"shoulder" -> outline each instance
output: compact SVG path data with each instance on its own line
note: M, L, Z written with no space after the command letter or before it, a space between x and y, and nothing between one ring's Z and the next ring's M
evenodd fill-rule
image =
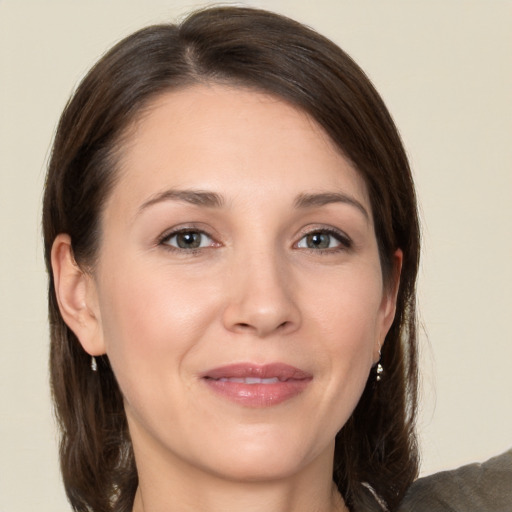
M512 449L503 454L493 458L484 463L478 463L467 465L455 470L442 472L420 479L413 483L399 508L399 512L502 512L512 510Z

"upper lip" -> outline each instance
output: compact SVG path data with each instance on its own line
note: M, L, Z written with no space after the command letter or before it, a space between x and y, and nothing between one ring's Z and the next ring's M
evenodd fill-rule
M201 374L202 378L216 379L227 378L247 378L251 377L264 379L273 378L277 378L281 381L292 380L302 380L311 379L312 375L305 371L290 365L283 363L277 362L268 364L241 363L232 364L211 369Z

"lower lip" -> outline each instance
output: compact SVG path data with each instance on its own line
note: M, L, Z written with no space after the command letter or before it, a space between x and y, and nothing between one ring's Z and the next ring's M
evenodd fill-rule
M311 381L311 379L291 379L280 382L265 384L247 384L238 382L222 381L206 378L205 377L204 381L214 392L231 401L247 407L258 408L268 407L280 404L298 395L303 392Z

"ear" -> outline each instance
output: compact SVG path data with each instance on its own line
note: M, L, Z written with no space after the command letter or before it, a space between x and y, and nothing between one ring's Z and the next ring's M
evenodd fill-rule
M396 304L399 288L403 257L403 252L398 248L393 255L391 274L389 282L385 284L381 306L380 326L374 349L374 356L373 360L376 365L380 359L380 352L386 336L393 322L396 311Z
M99 312L97 293L95 282L90 274L82 270L75 261L69 235L65 234L59 234L54 241L51 254L51 261L56 295L61 315L64 321L77 337L85 351L94 356L104 354L105 349L101 326L101 320Z

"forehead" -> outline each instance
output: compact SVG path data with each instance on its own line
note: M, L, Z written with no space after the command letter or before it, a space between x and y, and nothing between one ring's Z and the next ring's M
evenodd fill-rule
M214 191L230 197L249 195L254 198L259 195L270 197L270 190L279 191L282 197L307 192L323 192L335 189L355 195L368 206L368 197L365 184L359 173L314 120L301 110L274 96L248 89L221 85L196 85L163 94L151 102L130 129L122 147L119 169L119 179L111 197L122 195L125 203L139 203L151 194L167 188L200 188Z

